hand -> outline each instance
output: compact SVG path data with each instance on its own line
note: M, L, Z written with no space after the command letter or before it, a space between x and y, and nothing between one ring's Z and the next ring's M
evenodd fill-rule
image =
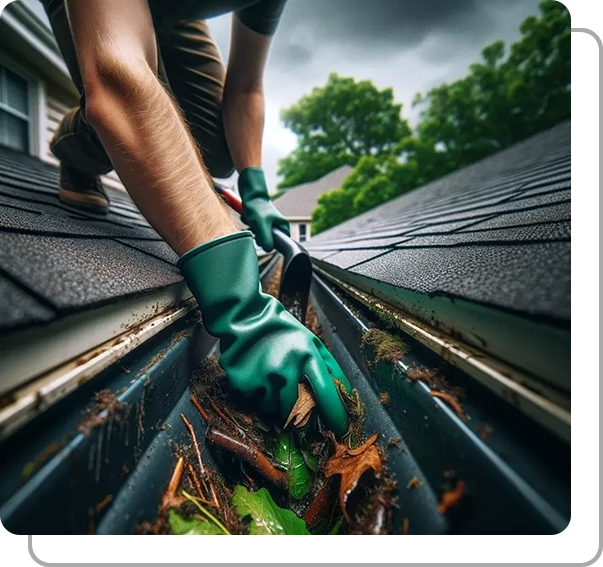
M264 172L259 168L248 167L241 172L238 181L239 192L243 202L243 220L248 224L255 236L257 242L266 252L270 252L274 247L274 242L272 232L274 228L278 228L290 236L290 228L289 223L286 219L278 210L270 199L268 194Z
M204 324L209 333L220 339L220 363L228 376L231 386L245 396L254 400L265 411L279 413L284 423L298 397L298 383L306 379L313 390L320 413L327 427L340 436L346 433L348 428L347 414L334 381L340 380L344 388L351 392L350 385L338 364L319 339L294 318L275 298L261 292L256 254L249 231L218 238L183 255L178 264L200 306Z

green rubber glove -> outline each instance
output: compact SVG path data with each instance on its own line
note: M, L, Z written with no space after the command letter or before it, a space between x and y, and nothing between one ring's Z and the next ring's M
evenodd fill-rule
M261 293L257 257L250 231L245 231L216 239L193 249L180 258L178 265L200 306L204 324L209 333L220 340L220 364L228 376L231 386L247 397L254 399L264 411L279 412L284 422L290 413L298 397L298 384L306 377L314 393L320 413L327 427L340 436L346 433L348 428L347 413L332 378L339 379L350 392L350 386L341 368L319 339L294 318L275 297Z
M238 186L243 204L243 219L249 226L255 236L257 242L266 252L270 252L274 247L272 231L275 226L290 236L290 224L278 210L269 197L264 173L262 169L253 167L248 167L241 172L238 179Z

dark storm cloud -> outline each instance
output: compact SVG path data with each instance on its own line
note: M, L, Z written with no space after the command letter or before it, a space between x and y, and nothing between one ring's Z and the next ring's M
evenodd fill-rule
M288 0L275 42L274 64L309 64L321 49L328 48L353 52L356 57L370 59L380 52L389 55L394 51L415 47L430 39L442 37L452 38L457 44L478 45L493 24L493 20L500 17L503 11L524 0ZM430 53L430 58L446 60L450 55L451 49L437 49Z

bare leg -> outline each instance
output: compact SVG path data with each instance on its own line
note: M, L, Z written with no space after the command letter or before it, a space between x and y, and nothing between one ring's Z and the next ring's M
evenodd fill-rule
M236 231L236 224L215 192L203 164L200 154L178 109L157 78L157 56L153 25L146 0L67 0L68 11L86 96L86 117L97 132L114 166L139 209L157 231L179 255L200 244Z

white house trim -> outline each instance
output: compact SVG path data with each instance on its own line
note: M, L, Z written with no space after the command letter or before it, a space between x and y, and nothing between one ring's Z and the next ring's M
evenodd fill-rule
M29 45L39 60L31 62L39 66L59 84L70 92L76 94L77 92L70 77L68 69L57 47L52 32L25 3L18 1L13 1L2 10L0 22L6 25Z

